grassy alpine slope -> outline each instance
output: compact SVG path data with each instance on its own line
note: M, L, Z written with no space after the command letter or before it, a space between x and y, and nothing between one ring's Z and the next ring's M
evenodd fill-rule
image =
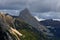
M43 34L39 34L39 33L36 29L32 28L33 27L24 21L18 18L15 20L15 27L17 27L18 31L19 31L25 36L21 37L21 40L44 40L48 39L46 35L42 33Z
M18 18L14 18L8 15L2 14L0 12L0 40L48 40L46 36L42 33L42 34L37 33L37 31L33 28L31 28L33 27L24 21Z

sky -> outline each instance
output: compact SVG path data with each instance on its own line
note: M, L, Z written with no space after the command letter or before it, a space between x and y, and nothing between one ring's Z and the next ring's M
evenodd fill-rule
M0 0L0 11L6 11L13 15L18 15L21 10L27 7L31 12L31 13L33 16L37 16L38 18L45 19L60 19L60 0Z

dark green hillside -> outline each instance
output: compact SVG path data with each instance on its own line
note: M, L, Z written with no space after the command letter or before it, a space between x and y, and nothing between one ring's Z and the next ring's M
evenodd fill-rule
M14 18L8 15L2 14L0 14L0 40L48 40L47 36L46 35L42 33L37 31L37 30L27 23L21 19L17 18Z
M34 28L32 28L32 26L20 19L16 19L15 21L15 25L18 31L19 29L20 33L21 33L25 36L21 37L21 40L46 40L48 38L43 34L39 34L39 32Z

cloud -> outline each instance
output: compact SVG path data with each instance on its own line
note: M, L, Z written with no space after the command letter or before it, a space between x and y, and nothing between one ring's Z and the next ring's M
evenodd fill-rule
M0 10L0 12L9 13L7 14L18 16L20 11L18 10Z
M33 16L39 21L42 21L46 19L41 19L40 17L40 20L37 16Z
M0 0L0 9L17 9L18 10L25 7L26 1L27 0Z
M28 7L31 11L38 12L48 12L52 11L56 12L60 12L60 0L0 0L0 9L15 9L19 10L25 8L27 5Z
M30 7L34 9L31 10L35 11L40 12L50 12L48 11L60 12L60 0L40 0L36 2L35 1L32 5L31 3L32 6Z
M60 19L60 0L0 0L0 10L3 10L1 9L6 10L4 9L8 10L19 10L26 8L24 7L28 7L31 12L36 12L31 14L39 17L39 18L50 19L48 18L53 19L53 18L56 19ZM10 12L14 14L15 12L16 11L11 12L11 11Z
M36 12L31 15L36 16L40 18L41 19L60 19L60 12L50 12L38 13L36 13Z

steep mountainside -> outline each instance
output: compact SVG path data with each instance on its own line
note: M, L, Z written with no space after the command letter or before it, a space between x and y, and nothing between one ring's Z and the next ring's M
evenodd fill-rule
M13 18L12 16L3 14L4 13L0 13L0 40L48 40L48 37L44 34L43 33L39 34L37 30L27 23L21 19L19 18Z
M39 39L44 40L48 39L48 37L44 34L43 33L39 34L39 32L34 28L30 25L24 21L20 19L16 19L15 22L16 25L14 26L18 27L16 29L20 31L20 32L26 36L26 37L21 40L41 40ZM27 33L26 34L26 32L27 32Z
M42 25L32 16L27 8L26 8L20 12L19 18L23 20L34 27L36 29L40 32L41 31L42 33L44 29L47 33L47 29L48 30L45 26Z

